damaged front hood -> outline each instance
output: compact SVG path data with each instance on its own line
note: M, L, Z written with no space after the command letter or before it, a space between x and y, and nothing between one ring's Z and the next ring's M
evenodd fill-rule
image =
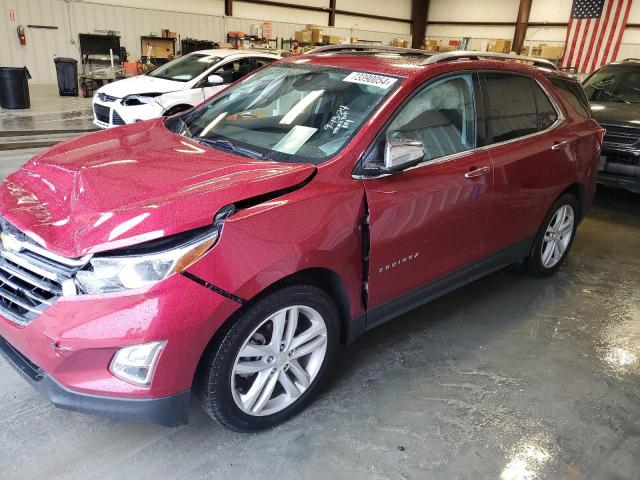
M186 84L185 82L157 78L145 75L142 75L116 81L103 86L97 91L117 98L123 98L128 95L154 93L165 93L183 90Z
M286 164L250 159L206 147L168 131L160 119L92 134L61 144L34 158L0 184L0 215L45 248L67 257L78 257L88 254L122 247L211 224L217 211L228 204L293 187L302 183L314 174L315 166L306 164Z

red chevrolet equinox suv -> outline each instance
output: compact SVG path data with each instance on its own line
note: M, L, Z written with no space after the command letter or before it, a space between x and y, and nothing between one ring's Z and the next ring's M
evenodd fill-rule
M391 48L361 49L345 46L328 48L278 62L252 73L194 109L172 117L142 122L70 140L38 155L0 184L0 352L32 385L59 407L125 419L137 419L173 426L186 423L192 391L212 417L230 429L248 431L273 426L302 410L327 377L339 347L367 330L432 299L508 265L520 262L536 278L554 273L563 262L592 199L603 132L590 115L587 102L576 80L543 61L473 52L442 53L432 56Z

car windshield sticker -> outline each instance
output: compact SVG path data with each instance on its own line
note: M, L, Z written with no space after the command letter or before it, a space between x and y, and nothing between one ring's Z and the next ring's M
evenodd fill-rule
M341 105L338 109L337 113L333 115L329 121L324 127L325 130L330 130L334 135L341 129L348 129L350 125L354 121L348 119L349 111L349 106Z
M295 125L273 148L273 150L287 154L295 154L298 150L317 130L316 128L298 125Z
M342 81L367 85L380 88L385 90L391 87L397 80L396 78L378 75L359 72L353 72L345 77Z

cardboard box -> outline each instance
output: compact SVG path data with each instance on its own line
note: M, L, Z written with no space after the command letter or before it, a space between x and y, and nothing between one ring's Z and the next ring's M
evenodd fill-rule
M317 43L323 42L322 41L323 37L323 33L322 29L317 28L313 28L311 32L312 32L312 42Z
M341 42L341 37L336 35L323 35L322 39L323 43L330 44L340 44Z
M498 39L500 40L496 40L495 46L496 50L494 51L504 53L509 53L511 50L511 42L510 40Z
M306 25L305 29L308 30L312 31L314 29L318 28L318 26L313 24L306 24Z
M564 46L541 46L540 49L540 57L551 60L557 60L561 59L564 51Z
M403 47L404 45L404 40L401 38L393 38L391 45L394 47Z
M295 34L294 39L300 43L311 43L312 41L312 32L309 30L302 30L300 31L296 31Z
M542 48L543 47L537 46L532 46L530 50L530 56L535 57L539 57L541 56Z
M530 47L526 46L522 46L521 48L520 55L525 56L530 56Z
M273 37L273 29L272 22L268 21L264 21L266 22L263 22L263 30L264 38L268 39L272 39Z

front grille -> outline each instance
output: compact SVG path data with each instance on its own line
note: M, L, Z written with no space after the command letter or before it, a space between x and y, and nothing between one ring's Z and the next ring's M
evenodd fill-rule
M97 104L93 105L95 115L97 120L101 122L109 124L110 122L110 113L111 109L105 106Z
M604 144L627 147L640 142L640 129L630 127L626 127L603 125L606 130L604 140Z
M613 145L628 146L634 145L636 143L640 140L638 137L626 136L611 133L606 133L604 139L604 143Z
M112 124L115 125L124 125L125 123L123 119L121 117L116 110L113 110L113 115Z
M76 293L75 285L73 278L76 272L88 262L89 257L78 259L68 259L48 251L34 242L4 219L0 219L2 245L0 247L0 314L12 321L21 325L27 325L54 303L62 294L71 295Z

